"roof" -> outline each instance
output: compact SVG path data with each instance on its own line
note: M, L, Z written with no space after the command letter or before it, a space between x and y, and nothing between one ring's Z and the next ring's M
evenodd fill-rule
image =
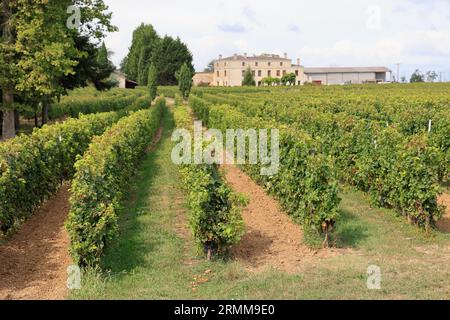
M138 82L131 80L127 78L126 73L125 75L122 71L118 70L116 70L111 73L119 77L125 78L126 81L134 84L138 85Z
M291 59L280 57L279 55L275 54L260 54L262 55L257 55L249 56L239 55L227 57L220 59L215 60L217 61L230 60L274 60L274 59L278 60L282 60L291 61Z
M306 74L321 73L355 73L374 72L379 73L392 72L391 70L385 67L320 67L310 68L308 67L304 69L304 73Z

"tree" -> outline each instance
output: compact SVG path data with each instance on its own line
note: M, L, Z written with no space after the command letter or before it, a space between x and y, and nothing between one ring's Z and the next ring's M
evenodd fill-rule
M214 67L215 61L213 60L211 61L210 61L204 70L204 72L213 73L214 71Z
M142 85L146 85L147 81L147 74L153 54L157 47L159 46L160 38L152 25L143 23L133 31L132 43L128 54L121 63L122 70L130 79L137 81Z
M187 65L192 75L195 71L192 63L193 57L186 44L185 44L178 38L174 39L166 35L160 42L153 54L151 61L155 66L158 71L158 85L175 85L179 84L175 75L178 70L185 64Z
M290 73L285 75L281 78L281 82L283 85L287 85L287 84L291 85L295 85L296 79L296 75L294 73Z
M424 75L420 72L419 68L418 70L417 68L411 76L410 82L412 83L423 82L424 82Z
M101 39L107 31L113 32L117 29L110 24L111 14L105 12L107 7L102 0L77 0L75 3L81 10L79 29L69 28L67 24L68 19L67 8L75 2L70 0L50 1L44 0L26 1L4 0L0 16L2 32L0 62L0 84L3 90L3 106L4 110L3 125L3 138L10 138L14 136L14 115L14 96L18 96L27 101L39 99L44 106L44 114L52 98L64 94L65 90L62 78L74 74L79 59L87 53L79 50L75 45L75 36L82 35L89 39Z
M427 82L433 82L438 78L438 74L434 71L428 71L426 74Z
M168 36L161 38L158 35L152 25L141 24L133 33L132 43L128 54L123 60L121 64L122 71L131 79L136 81L141 85L147 85L148 77L148 71L151 64L153 64L158 72L157 79L159 85L176 85L177 81L175 74L186 62L193 73L194 69L192 64L193 58L191 53L186 45L178 38L174 39Z
M268 85L268 86L279 85L281 83L281 79L280 78L272 77L267 77L262 79L262 83Z
M148 71L148 83L149 93L151 101L152 101L156 98L157 92L157 71L154 65L152 64L151 64Z
M256 86L256 82L254 78L253 73L250 67L248 67L245 72L244 75L244 77L242 83L243 86Z
M15 42L15 32L13 22L13 17L16 11L11 0L2 0L0 15L1 40L0 47L0 84L2 91L2 135L3 139L8 139L15 136L14 111L14 88L17 81L16 78L17 70L16 65L17 57L14 46Z
M179 89L181 93L183 98L187 99L189 96L192 87L192 83L193 73L188 63L184 63L181 68L176 74L176 75L178 82Z

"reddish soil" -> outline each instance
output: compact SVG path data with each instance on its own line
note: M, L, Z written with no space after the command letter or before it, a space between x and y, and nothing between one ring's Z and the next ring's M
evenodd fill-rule
M337 254L338 250L329 249L317 251L313 251L303 244L303 234L300 226L294 223L286 213L281 210L278 202L266 194L263 188L258 185L236 166L223 166L226 180L234 190L246 196L249 200L249 205L241 212L246 226L246 232L239 244L232 248L232 253L236 259L242 263L251 271L262 271L268 268L275 268L290 273L298 272L306 262L319 257L325 257Z
M445 233L450 233L450 195L447 193L445 193L440 196L438 200L440 204L446 206L446 210L444 215L441 220L438 221L437 225L439 230Z
M68 253L69 241L64 225L69 209L69 184L64 184L56 195L46 201L7 243L0 245L0 299L47 300L58 300L63 299L69 294L66 286L67 268L72 263Z

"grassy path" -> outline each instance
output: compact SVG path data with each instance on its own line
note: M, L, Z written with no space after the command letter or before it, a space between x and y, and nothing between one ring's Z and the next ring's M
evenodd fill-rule
M172 145L170 137L174 125L170 110L164 113L164 131L155 151L148 154L141 167L140 174L136 179L135 190L131 192L121 220L121 234L117 243L110 247L103 262L104 272L90 272L84 276L82 290L73 292L71 297L76 299L324 299L436 298L441 299L450 298L450 235L437 233L431 238L426 237L414 227L406 225L402 218L396 218L390 210L370 208L366 197L361 193L348 190L342 195L343 201L341 207L343 218L337 229L338 245L345 248L340 254L324 257L319 254L316 258L301 261L297 273L288 273L270 268L253 272L247 270L244 264L232 260L208 262L197 256L186 225L187 210L183 191L179 187L178 169L170 160ZM366 289L368 265L378 265L382 272L382 290Z

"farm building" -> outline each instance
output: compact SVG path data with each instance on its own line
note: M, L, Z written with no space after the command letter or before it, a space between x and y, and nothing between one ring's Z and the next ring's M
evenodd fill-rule
M111 75L111 77L118 81L119 85L118 86L119 88L132 89L133 89L138 86L138 83L132 80L127 79L126 75L125 74L121 72L116 70Z
M201 85L209 86L212 84L213 80L213 73L209 72L198 72L194 75L193 80L193 84L196 86L203 86Z
M383 67L332 67L330 68L305 68L304 72L307 76L310 82L326 85L353 84L374 83L387 82L387 73L393 72L387 68Z
M234 54L233 56L224 58L220 54L218 59L214 61L214 72L202 72L196 73L193 79L194 85L226 86L230 87L237 86L241 86L245 71L250 67L253 73L257 86L263 85L263 79L269 77L280 78L287 74L292 73L296 75L295 85L302 85L306 82L312 82L325 85L353 84L374 83L386 82L388 78L387 74L392 72L388 68L382 67L349 67L343 68L339 67L327 68L310 68L302 66L299 58L294 65L285 53L283 58L275 54L269 54L255 55L251 56Z

